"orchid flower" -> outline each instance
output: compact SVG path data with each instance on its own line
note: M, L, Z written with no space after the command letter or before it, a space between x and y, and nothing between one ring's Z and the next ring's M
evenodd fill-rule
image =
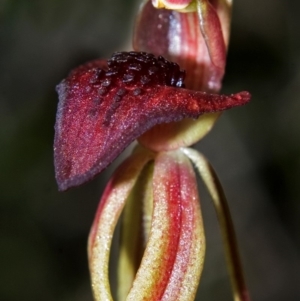
M250 93L244 92L228 95L215 94L220 88L225 66L226 48L228 41L229 17L231 2L224 0L207 1L169 0L155 0L143 3L137 21L134 37L134 52L115 52L109 60L94 60L75 69L58 86L59 101L55 129L54 151L56 178L60 191L82 184L92 179L104 169L132 142L137 139L138 143L132 153L115 172L107 185L99 204L88 242L88 253L92 285L95 301L113 300L113 294L119 300L188 300L194 300L203 267L205 250L205 237L195 173L192 164L197 168L213 199L221 227L235 301L249 300L238 255L234 232L224 193L214 171L203 155L189 147L209 132L221 111L246 104L250 99ZM112 240L119 218L121 223L119 253L117 268L117 289L112 294L109 275L109 264Z

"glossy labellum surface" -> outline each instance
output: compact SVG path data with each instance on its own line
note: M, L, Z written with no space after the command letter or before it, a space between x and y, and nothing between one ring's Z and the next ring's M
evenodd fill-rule
M202 113L221 111L229 108L247 103L251 97L247 91L227 96L188 90L184 88L184 73L177 64L167 61L163 57L141 52L122 52L114 54L109 61L97 60L83 65L71 72L69 76L58 85L59 100L55 130L54 152L56 177L60 190L65 190L71 187L79 185L91 179L106 167L133 141L156 124L167 123L181 120L185 118L198 118Z

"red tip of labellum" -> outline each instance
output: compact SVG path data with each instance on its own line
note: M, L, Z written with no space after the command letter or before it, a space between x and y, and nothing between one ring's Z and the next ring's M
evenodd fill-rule
M133 141L156 124L177 121L187 117L192 118L198 118L202 113L219 111L247 103L251 97L247 91L228 96L202 93L184 89L184 78L185 72L180 70L179 66L160 57L156 57L152 54L136 52L115 53L109 61L97 60L83 65L71 72L69 76L58 85L57 89L59 100L55 130L54 154L56 178L60 190L65 190L71 187L79 185L91 179L99 173L106 167Z

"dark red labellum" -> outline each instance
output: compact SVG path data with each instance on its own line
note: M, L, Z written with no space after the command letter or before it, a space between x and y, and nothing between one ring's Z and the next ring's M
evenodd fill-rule
M54 154L56 178L60 190L65 190L71 187L79 185L91 179L99 173L106 167L133 141L156 124L182 120L184 118L196 118L204 113L224 110L235 106L242 105L249 101L250 97L248 91L229 96L203 93L184 89L184 78L185 74L176 63L169 62L160 56L156 58L153 54L134 52L117 52L108 61L98 60L91 62L79 67L70 73L68 77L57 86L59 100L55 130Z

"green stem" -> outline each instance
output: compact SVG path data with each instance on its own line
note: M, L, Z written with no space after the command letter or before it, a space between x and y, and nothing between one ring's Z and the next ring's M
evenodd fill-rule
M234 297L234 301L250 301L249 293L248 292L245 281L237 244L236 236L228 205L222 186L215 172L210 164L204 156L195 150L188 148L182 148L182 150L190 159L195 165L212 198L219 222L225 250L226 259L230 277Z

